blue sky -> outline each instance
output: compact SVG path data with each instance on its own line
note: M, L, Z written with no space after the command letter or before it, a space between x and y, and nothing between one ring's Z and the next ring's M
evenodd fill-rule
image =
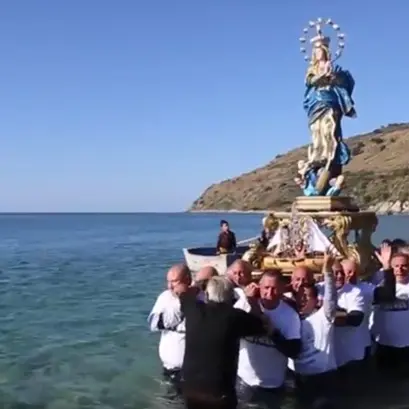
M333 18L347 34L345 54L339 62L351 71L356 80L355 99L359 118L344 120L344 133L350 135L371 130L383 124L407 121L408 72L407 25L409 2L394 0L388 2L295 0L282 1L260 0L3 0L0 9L0 112L0 184L1 190L0 211L176 211L185 209L208 185L263 165L277 155L309 141L310 137L302 104L305 64L299 52L299 38L306 23L316 17Z

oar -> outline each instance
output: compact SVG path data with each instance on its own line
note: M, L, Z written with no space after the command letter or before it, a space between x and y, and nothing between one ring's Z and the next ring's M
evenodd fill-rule
M249 238L238 242L237 245L241 245L246 244L250 242L254 241L260 237L258 236L254 236L256 237Z

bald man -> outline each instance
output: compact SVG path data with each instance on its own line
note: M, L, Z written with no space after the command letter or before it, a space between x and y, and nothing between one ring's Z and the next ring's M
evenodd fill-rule
M240 287L244 287L248 285L252 279L252 268L251 264L244 260L238 259L231 264L228 268L226 274L228 278L232 281L235 286Z
M337 292L337 312L335 320L335 334L334 339L337 364L341 375L345 376L345 380L352 379L356 376L356 370L360 371L365 360L368 344L370 341L370 337L368 325L369 316L366 307L365 298L363 292L357 285L353 284L349 280L355 281L353 277L356 277L356 269L353 270L354 265L348 261L344 260L344 264L338 261L333 262L332 270L334 275ZM343 268L351 268L347 275ZM320 287L322 297L324 292L324 287Z
M373 311L374 292L376 287L372 283L360 280L359 277L359 267L355 261L351 259L346 259L341 262L342 269L345 276L345 282L358 287L362 292L365 307L364 314L364 318L362 324L356 329L362 333L360 337L365 346L365 359L369 359L371 350L372 342L369 329L370 323L370 318Z
M213 277L218 276L218 272L214 267L210 266L206 266L204 267L198 271L195 277L195 281L200 281L209 280Z
M359 278L359 267L355 260L349 259L344 259L341 263L342 268L345 276L345 281L353 285L357 285L364 293L366 292L370 294L370 302L372 305L372 294L374 290L375 286L369 282L363 281Z
M186 264L178 264L171 267L167 273L167 289L160 294L157 299L148 318L151 331L161 331L161 336L159 346L159 354L163 367L163 375L169 388L167 392L167 398L174 399L180 392L180 372L183 362L185 346L185 325L183 316L181 312L180 305L179 295L185 292L190 286L192 282L191 273Z
M373 299L375 287L375 285L369 282L361 280L359 277L359 266L354 260L350 259L345 259L341 262L341 266L345 277L345 282L349 283L356 286L360 288L364 296L367 308L371 308L373 303Z
M315 283L313 272L308 269L307 267L303 266L299 266L294 269L291 276L291 283L287 286L286 291L284 295L287 300L295 300L295 296L298 292L302 286L307 286L314 285Z
M243 260L240 259L233 262L226 271L226 275L228 279L234 284L235 297L236 302L239 298L245 297L244 289L247 285L251 283L252 279L252 268L251 264Z
M297 293L301 286L306 285L313 285L315 282L313 272L306 267L305 266L302 266L295 268L293 272L292 273L291 280L291 284L292 290Z
M218 272L214 267L210 266L205 266L196 273L194 285L200 289L201 293L200 292L199 297L202 301L206 301L205 292L206 288L209 280L213 277L218 276Z

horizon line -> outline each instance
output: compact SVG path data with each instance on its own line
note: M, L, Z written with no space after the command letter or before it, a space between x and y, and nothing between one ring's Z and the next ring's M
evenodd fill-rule
M135 211L131 212L127 211L5 211L7 212L0 211L0 215L38 215L71 215L104 214L155 214L186 213L186 211Z

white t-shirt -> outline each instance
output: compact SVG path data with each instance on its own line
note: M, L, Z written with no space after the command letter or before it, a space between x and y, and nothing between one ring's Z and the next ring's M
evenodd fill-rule
M285 297L289 299L294 300L294 297L293 292L287 292L283 294L284 296Z
M338 367L342 366L352 361L359 361L365 358L365 350L368 341L366 337L362 338L363 327L341 326L335 328L334 340L336 360ZM365 300L362 290L358 287L347 283L342 288L338 290L338 307L344 309L348 314L352 311L362 311L365 315Z
M235 297L237 301L242 299L246 300L246 296L244 290L240 287L234 287L234 289Z
M361 336L366 347L370 347L372 343L370 333L370 322L372 318L373 307L373 303L374 291L376 287L372 283L361 281L357 282L357 286L362 292L364 298L365 308L365 314L364 319L362 323L358 328L361 332Z
M409 283L406 284L396 283L396 296L397 300L391 303L385 303L374 307L374 318L373 333L378 343L385 346L398 347L409 347Z
M265 388L280 388L284 383L286 374L288 358L276 349L272 340L266 336L264 337L249 337L241 340L238 367L238 375L244 383L250 386L257 386ZM264 314L270 319L276 329L287 339L301 339L301 325L298 313L283 301L273 310L263 310ZM235 307L249 312L251 308L247 300L243 298L236 302Z
M160 294L148 318L148 322L150 326L151 331L161 331L161 336L159 344L159 356L164 367L169 370L177 370L181 368L183 362L185 347L185 323L182 317L179 298L170 291L166 290ZM172 330L159 330L158 325L161 313L164 326Z
M304 375L310 375L328 372L337 368L334 346L334 323L329 320L325 315L324 309L323 307L301 321L301 331L302 349L299 356L290 367L297 373Z

